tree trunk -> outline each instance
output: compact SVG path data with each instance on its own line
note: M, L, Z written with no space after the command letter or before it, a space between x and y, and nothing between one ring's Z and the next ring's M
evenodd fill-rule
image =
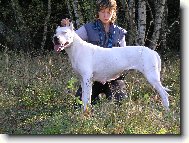
M17 26L20 34L19 33L20 37L19 42L20 43L20 47L23 48L23 49L26 53L29 49L29 45L31 40L29 34L28 29L27 31L27 27L25 23L24 18L21 12L21 8L20 8L18 0L11 0L11 5L14 12L14 14Z
M73 0L73 2L72 3L75 16L76 20L76 25L78 29L83 23L83 19L81 14L80 13L79 5L78 0Z
M47 33L48 23L50 19L51 11L51 0L48 0L48 8L47 15L45 19L44 26L43 38L41 44L41 49L44 50L45 43L47 38Z
M158 41L160 36L160 31L162 27L162 22L165 6L165 4L166 0L160 0L162 1L158 0L156 0L154 1L155 9L155 16L154 25L154 29L151 42L150 47L154 50L156 49L158 45Z
M129 41L131 42L129 42L132 46L132 44L136 44L137 42L136 43L137 37L137 26L135 20L135 11L136 13L135 4L135 0L131 0L128 2L129 14L129 21L130 29L131 33L130 31L131 37Z
M145 40L146 24L146 4L145 0L139 0L138 5L138 28L137 43L140 45L144 45L145 43L144 39Z
M129 0L131 1L123 0L121 2L123 6L124 12L125 10L125 15L126 19L128 22L127 29L125 29L129 32L128 33L126 36L128 43L128 45L132 45L136 43L136 39L137 27L135 21L135 0Z
M162 48L163 46L162 50L166 49L167 47L166 48L167 44L166 46L167 40L167 31L168 27L167 23L168 25L167 20L168 12L167 5L165 5L165 8L162 20L162 29L161 34L162 32L161 36L162 34L161 38Z
M72 12L70 2L69 0L66 0L66 3L68 10L70 18L73 19L72 14Z

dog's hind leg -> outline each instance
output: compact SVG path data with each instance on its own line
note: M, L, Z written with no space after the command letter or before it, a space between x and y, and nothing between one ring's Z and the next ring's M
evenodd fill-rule
M158 67L153 67L155 68L151 68L152 70L147 72L143 72L143 73L147 79L150 84L154 87L161 97L162 103L166 110L169 110L169 105L168 94L165 90L165 89L162 85L160 79L160 72Z
M157 91L161 97L163 106L164 106L166 110L169 110L169 106L168 93L164 90L166 89L162 86L159 76L159 74L156 70L155 72L151 72L147 74L145 74L146 77L148 81Z

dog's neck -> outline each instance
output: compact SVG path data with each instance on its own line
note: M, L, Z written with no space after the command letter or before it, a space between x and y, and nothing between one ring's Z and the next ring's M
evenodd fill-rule
M77 44L77 46L78 46L82 44L82 43L86 41L83 41L74 31L73 34L74 32L73 36L74 35L73 39L73 43L72 43L75 48Z

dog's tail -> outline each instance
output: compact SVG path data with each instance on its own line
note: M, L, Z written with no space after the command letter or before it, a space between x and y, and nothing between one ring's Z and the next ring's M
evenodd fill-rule
M161 70L161 59L158 53L156 51L156 56L158 63L158 69L160 73Z

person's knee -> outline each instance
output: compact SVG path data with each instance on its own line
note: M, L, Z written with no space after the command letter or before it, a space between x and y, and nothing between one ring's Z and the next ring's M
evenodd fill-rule
M120 101L126 98L127 98L126 88L124 80L114 80L116 81L112 81L110 85L111 93L112 98L113 98L118 101Z
M81 86L80 86L77 91L75 95L75 97L80 97L81 100L82 94L82 90Z

